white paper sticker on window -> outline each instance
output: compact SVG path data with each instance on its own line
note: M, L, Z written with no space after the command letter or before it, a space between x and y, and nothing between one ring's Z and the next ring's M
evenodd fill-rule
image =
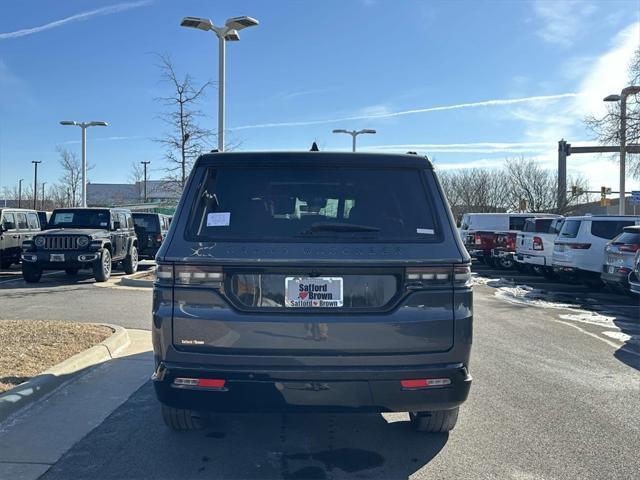
M74 214L70 212L66 212L64 213L60 213L56 214L56 223L72 223Z
M420 234L425 234L432 235L435 233L433 229L417 228L417 233Z
M224 226L229 226L230 222L230 212L218 212L214 213L209 213L207 216L207 227Z
M108 222L100 222L100 226L102 227L106 227L108 226Z

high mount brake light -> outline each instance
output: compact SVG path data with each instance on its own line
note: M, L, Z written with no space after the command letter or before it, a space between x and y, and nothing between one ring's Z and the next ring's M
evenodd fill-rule
M223 276L222 268L218 266L174 265L167 265L159 264L156 273L156 283L164 285L206 285L216 287L222 286Z
M420 286L454 284L460 286L469 284L471 279L471 272L469 266L454 266L450 267L411 267L406 269L406 281L413 285Z

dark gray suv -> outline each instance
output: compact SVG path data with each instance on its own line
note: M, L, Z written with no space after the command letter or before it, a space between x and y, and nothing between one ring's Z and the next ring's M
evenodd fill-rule
M287 153L214 153L199 157L184 191L166 239L156 257L158 265L153 304L154 385L167 426L179 430L197 428L206 412L343 411L408 411L417 430L439 432L451 430L470 389L469 358L472 339L472 292L470 284L470 257L460 241L448 205L430 162L421 156L309 152Z

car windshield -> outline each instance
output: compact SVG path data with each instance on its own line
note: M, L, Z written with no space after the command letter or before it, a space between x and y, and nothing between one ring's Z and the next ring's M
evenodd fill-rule
M298 168L273 167L253 168L212 168L207 170L191 218L190 233L198 239L227 239L273 241L300 240L315 240L324 238L359 239L369 241L434 241L438 234L431 206L420 170L384 168L329 168L302 166Z
M49 228L97 228L102 229L109 228L110 224L110 212L107 210L68 209L70 210L55 210L52 215L48 225Z

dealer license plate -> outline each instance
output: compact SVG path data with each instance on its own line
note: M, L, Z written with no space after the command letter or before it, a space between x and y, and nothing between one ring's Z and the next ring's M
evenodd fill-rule
M343 278L339 277L285 277L285 306L293 308L334 308L343 306Z
M53 262L63 262L65 261L65 257L64 254L50 254L50 261Z

